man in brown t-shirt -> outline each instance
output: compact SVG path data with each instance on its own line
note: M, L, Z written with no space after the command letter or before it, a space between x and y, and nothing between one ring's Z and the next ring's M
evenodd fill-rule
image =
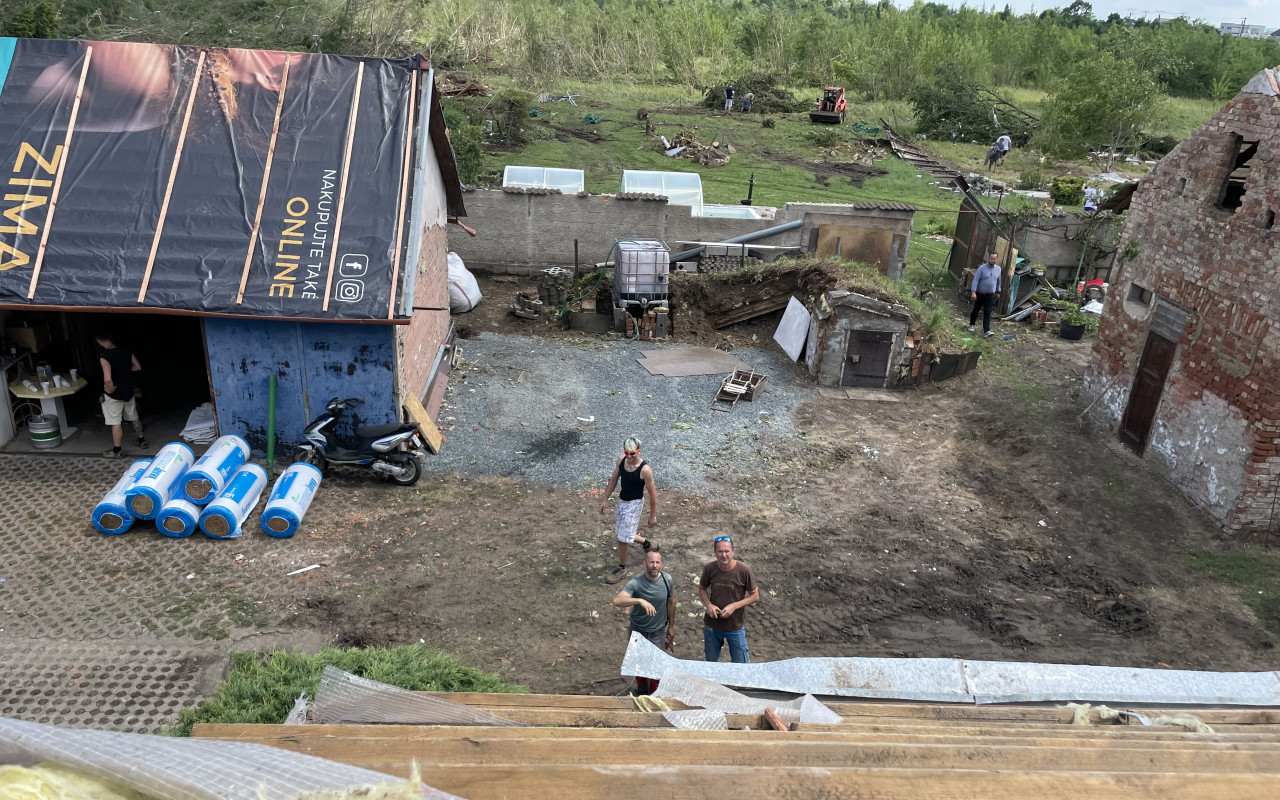
M759 590L750 567L735 559L731 536L717 536L714 541L715 560L704 567L700 581L700 598L706 610L704 618L704 653L706 661L715 662L719 660L724 644L728 644L732 663L749 663L749 652L745 635L745 608L759 601Z

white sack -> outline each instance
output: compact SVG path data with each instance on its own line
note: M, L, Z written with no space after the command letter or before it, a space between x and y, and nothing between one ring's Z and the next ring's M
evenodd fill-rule
M450 312L455 313L463 313L471 310L481 301L482 297L478 284L474 276L465 266L461 258L454 251L447 254L450 301Z

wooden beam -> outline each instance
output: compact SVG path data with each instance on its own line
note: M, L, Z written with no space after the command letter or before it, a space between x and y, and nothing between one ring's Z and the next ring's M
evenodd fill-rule
M1170 798L1196 798L1200 800L1273 800L1280 774L1197 774L1054 772L1007 772L968 770L780 767L673 766L627 763L609 767L546 765L501 766L483 765L427 766L421 778L432 787L473 800L497 800L515 797L553 797L559 800L589 800L633 794L683 800L740 800L745 797L898 798L902 800L1080 800L1166 800ZM632 760L643 760L643 753L634 753Z
M443 437L436 423L431 418L417 398L411 393L405 393L403 397L404 404L410 416L418 425L427 448L434 454L438 454L443 442ZM495 706L495 708L508 708L512 706Z
M788 731L788 725L781 720L777 714L770 708L765 708L764 717L770 728L777 731Z
M915 719L1028 721L1070 723L1074 717L1073 709L1056 706L1019 706L858 702L831 701L824 704L843 717L867 717ZM1190 714L1209 724L1280 724L1280 710L1256 708L1206 708L1194 706L1180 707L1148 708L1126 706L1126 710L1134 711L1152 717L1182 713ZM1090 719L1098 721L1098 713L1096 707L1089 712Z
M202 49L199 55L195 73L192 82L174 155L144 273L137 298L139 305L144 301L150 281L159 244L162 237L173 188L179 168L196 96L199 90L206 54Z
M495 693L431 692L422 692L421 694L467 705L492 709L502 707L591 710L636 710L635 702L629 697L576 695ZM673 710L682 710L690 707L679 701L664 697L664 701Z
M1052 705L989 705L867 701L825 701L825 705L843 717L879 717L884 719L997 720L1039 722L1068 724L1075 718L1073 709ZM624 697L580 695L449 692L422 692L422 694L468 705L489 708L500 706L570 709L634 709L634 701ZM1156 708L1132 707L1125 708L1152 717L1169 714L1188 713L1209 724L1280 724L1280 709L1273 708L1181 706ZM673 710L689 708L678 701L666 699ZM1097 708L1090 711L1090 719L1097 719Z
M236 297L236 304L242 304L244 294L255 249L259 237L261 220L270 178L288 81L291 61L291 56L286 56L282 74L268 150L266 156L263 176L249 243Z
M219 724L196 724L193 737L253 742L290 748L291 744L304 745L317 741L373 742L418 741L455 738L578 739L612 739L630 741L712 741L729 742L782 741L911 743L961 745L967 744L1131 748L1280 750L1280 737L1248 735L1209 735L1177 733L1133 735L1124 727L1109 731L1085 728L1076 736L1069 730L1002 736L998 734L977 736L947 732L905 733L869 733L860 728L853 732L828 732L755 730L702 731L667 728L498 728L487 726L289 725Z
M338 737L314 739L294 751L391 774L407 774L412 763L435 766L455 764L496 765L552 764L606 766L633 762L639 747L648 763L666 766L701 765L915 768L1093 772L1175 772L1230 773L1280 772L1280 750L1210 750L1027 745L999 746L980 744L911 744L868 742L823 742L776 740L744 740L727 747L724 741L708 740L655 741L651 740L566 738L463 738L416 740L365 740L354 742Z
M338 254L348 181L351 153L353 148L365 62L359 62L349 118L342 169L341 180L331 246L331 250L322 307L324 311L328 311L334 269Z
M418 71L414 70L411 74L411 85L409 95L409 110L407 116L400 197L398 208L396 230L396 239L393 257L388 319L394 318L398 280L404 229L408 222L405 218L406 202L409 183L414 125L414 111L417 95L417 81ZM417 269L416 264L410 268ZM434 452L438 452L438 448Z
M36 290L59 196L63 178L70 155L70 147L81 102L83 91L92 57L93 45L86 45L84 57L60 154L57 158L57 167L53 185L50 192L49 205L38 245L32 273L29 284L27 298L32 300Z
M547 725L565 727L661 728L671 726L660 712L518 708L493 708L490 713L529 725ZM745 726L755 729L768 727L761 715L727 714L729 728L739 729Z

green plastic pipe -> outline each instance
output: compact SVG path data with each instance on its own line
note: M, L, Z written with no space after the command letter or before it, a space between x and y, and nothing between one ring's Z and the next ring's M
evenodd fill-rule
M274 480L275 427L276 415L277 375L272 373L269 377L268 396L268 410L266 456L268 479Z

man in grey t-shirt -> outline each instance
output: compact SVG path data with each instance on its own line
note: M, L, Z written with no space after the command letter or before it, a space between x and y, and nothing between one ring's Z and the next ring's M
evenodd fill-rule
M663 571L663 558L660 552L652 551L645 556L645 572L632 578L611 602L618 609L630 609L629 632L637 632L656 646L671 651L674 644L675 603L672 579L669 574ZM650 694L657 689L658 680L637 676L637 694Z

